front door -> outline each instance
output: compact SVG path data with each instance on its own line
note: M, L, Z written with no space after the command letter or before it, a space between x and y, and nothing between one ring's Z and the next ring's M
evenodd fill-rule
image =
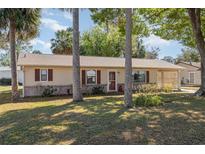
M115 91L116 89L116 72L112 71L110 71L109 74L109 91Z

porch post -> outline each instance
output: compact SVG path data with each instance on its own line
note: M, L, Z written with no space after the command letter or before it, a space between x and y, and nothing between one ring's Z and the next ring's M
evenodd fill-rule
M25 96L25 67L23 66L22 65L20 69L23 73L23 78L22 87L23 85L22 94L23 99Z
M178 88L180 91L181 87L181 83L180 70L177 71L178 79Z
M164 71L161 72L162 79L161 83L162 81L161 85L162 87L160 88L164 88Z

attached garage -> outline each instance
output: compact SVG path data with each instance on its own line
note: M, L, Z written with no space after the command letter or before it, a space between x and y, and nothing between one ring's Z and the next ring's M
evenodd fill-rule
M180 85L179 80L180 76L180 72L178 71L158 71L157 74L157 82L159 87L170 86L174 88L181 88L179 87Z

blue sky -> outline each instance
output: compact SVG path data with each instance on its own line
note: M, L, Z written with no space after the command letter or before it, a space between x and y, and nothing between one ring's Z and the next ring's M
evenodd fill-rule
M43 9L42 12L41 23L40 28L40 32L39 36L35 39L31 41L32 46L33 44L33 49L36 49L41 51L44 53L51 53L50 46L50 39L54 37L57 30L65 29L72 26L72 16L69 12L64 12L58 9ZM159 57L161 58L165 56L170 56L175 57L179 54L180 54L182 46L177 42L175 41L169 41L158 38L160 37L154 36L153 35L148 38L144 38L144 42L147 47L151 47L151 46L155 47L159 47L160 49ZM95 26L94 25L93 21L91 20L90 13L88 9L85 9L80 12L80 31L81 33L90 29Z

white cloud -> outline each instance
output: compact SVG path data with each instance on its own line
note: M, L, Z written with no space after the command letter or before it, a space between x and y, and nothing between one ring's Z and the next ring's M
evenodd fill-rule
M36 45L40 45L46 50L50 49L51 45L51 43L49 42L43 41L39 39L34 39L30 41L31 45L35 46Z
M72 13L68 12L70 11L65 11L61 10L60 12L56 14L51 11L53 9L43 9L42 14L46 16L52 17L55 16L59 18L70 19L68 20L72 21Z
M63 13L63 17L66 19L68 19L72 21L72 14L68 12L64 11Z
M42 17L41 22L44 26L53 30L54 31L56 31L64 29L64 31L67 27L63 25L60 25L59 22L53 19L47 18L43 18Z
M150 37L142 39L144 40L144 44L148 46L166 46L170 45L171 41L168 41L160 38L160 37L153 35L150 36Z
M52 16L54 16L54 13L51 12L50 9L43 9L42 11L43 15Z

